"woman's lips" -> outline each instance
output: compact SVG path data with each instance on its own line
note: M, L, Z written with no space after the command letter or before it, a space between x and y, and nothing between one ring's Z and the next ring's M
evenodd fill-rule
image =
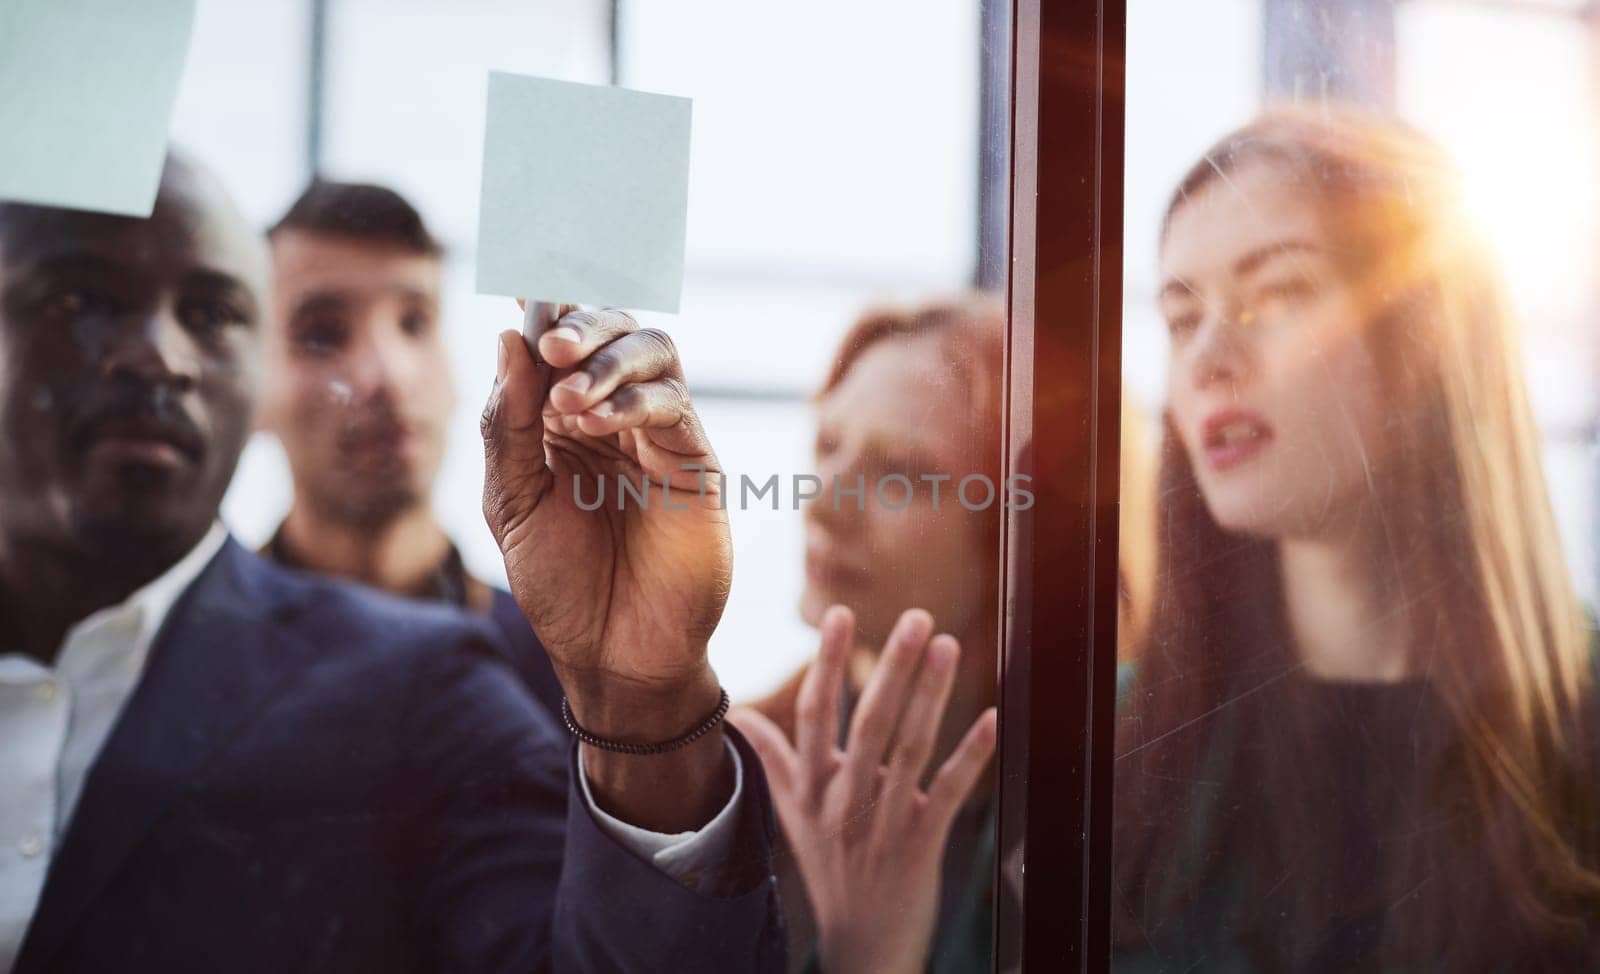
M1207 462L1214 471L1225 472L1248 462L1263 452L1273 439L1272 428L1259 414L1246 410L1233 409L1213 414L1207 419L1202 428L1201 442Z
M806 556L806 572L808 579L819 584L836 586L843 585L859 585L867 579L868 573L864 570L847 564L817 549L808 549Z

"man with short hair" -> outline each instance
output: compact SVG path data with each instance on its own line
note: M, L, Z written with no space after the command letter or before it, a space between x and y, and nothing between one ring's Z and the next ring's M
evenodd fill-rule
M728 594L728 523L716 500L679 483L673 510L583 512L571 500L572 472L672 478L680 461L718 467L686 395L671 342L617 313L565 316L533 353L516 331L501 334L496 385L484 415L485 515L505 557L512 591L542 632L582 747L570 743L490 647L498 637L470 615L286 570L241 549L215 519L252 421L267 272L264 248L217 185L190 163L170 161L148 220L0 203L0 967L18 971L779 970L783 963L770 867L772 819L760 766L739 736L719 723L726 704L704 650Z
M398 595L445 602L491 618L514 665L536 698L557 713L561 692L547 655L511 595L472 576L434 513L432 492L446 449L447 432L456 397L441 321L442 249L408 201L383 186L318 180L314 181L269 232L273 263L273 311L267 332L263 426L279 436L295 482L292 507L263 552L281 564L356 580Z

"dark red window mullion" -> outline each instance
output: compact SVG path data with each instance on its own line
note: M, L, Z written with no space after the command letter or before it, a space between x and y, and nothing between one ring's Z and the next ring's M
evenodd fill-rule
M1104 970L1108 961L1111 843L1111 773L1117 629L1117 535L1122 271L1123 73L1126 15L1122 0L1016 0L1013 12L1012 185L1009 297L1007 473L1031 475L1036 502L1030 510L1008 512L1002 619L999 889L1020 885L1021 896L996 896L996 961L1001 970L1019 960L1027 971Z

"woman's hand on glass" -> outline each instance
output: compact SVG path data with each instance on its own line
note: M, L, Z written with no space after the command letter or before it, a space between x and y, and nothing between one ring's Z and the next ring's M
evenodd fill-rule
M941 864L952 822L979 780L995 748L995 711L986 709L923 788L957 669L960 646L950 635L936 635L928 612L912 608L901 615L855 708L844 748L838 746L839 714L847 660L853 642L854 618L848 609L835 605L823 616L821 652L804 679L797 698L794 742L761 713L741 708L732 717L762 758L779 818L808 893L817 925L821 966L826 973L923 971L939 909Z

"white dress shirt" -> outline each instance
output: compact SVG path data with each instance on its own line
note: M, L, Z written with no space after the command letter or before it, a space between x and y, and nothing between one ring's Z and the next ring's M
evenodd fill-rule
M228 534L216 523L199 543L173 567L119 604L98 611L71 627L51 668L25 655L0 653L0 971L11 970L40 897L51 859L70 821L86 777L140 677L150 645L173 605L222 547ZM734 796L712 821L698 831L666 836L636 828L609 815L595 805L585 779L580 790L597 822L611 837L670 876L693 888L700 872L723 859L732 840L743 777L738 755L728 744L736 768Z

